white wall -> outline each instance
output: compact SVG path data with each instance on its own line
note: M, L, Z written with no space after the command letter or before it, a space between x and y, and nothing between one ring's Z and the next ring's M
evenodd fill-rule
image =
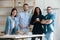
M60 14L59 16L60 12L60 5L59 6L60 0L36 0L36 6L40 7L42 10L44 16L46 13L47 12L42 9L46 9L47 6L51 6L53 8L59 8L59 9L52 10L56 13L56 18L55 25L55 29L54 36L54 40L60 40L60 32L59 34L60 30Z

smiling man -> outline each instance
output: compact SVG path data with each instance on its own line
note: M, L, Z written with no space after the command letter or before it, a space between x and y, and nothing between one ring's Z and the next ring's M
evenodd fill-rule
M43 21L40 23L44 24L44 31L46 36L46 40L53 40L54 30L54 21L55 23L54 19L55 21L55 16L53 12L52 13L52 9L49 5L49 7L47 7L47 15L45 16L45 20L41 20Z

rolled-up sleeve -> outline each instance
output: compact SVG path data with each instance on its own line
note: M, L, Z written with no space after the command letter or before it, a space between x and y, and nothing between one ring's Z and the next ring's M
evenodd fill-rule
M55 20L55 15L51 15L50 18L51 20Z

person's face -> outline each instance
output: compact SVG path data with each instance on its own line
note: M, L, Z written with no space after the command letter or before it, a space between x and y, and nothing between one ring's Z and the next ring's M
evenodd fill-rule
M47 8L47 13L51 13L52 9L51 8Z
M39 10L40 12L39 8L36 8L36 11L39 15Z
M28 5L24 5L23 7L24 11L28 11L29 10L29 6Z
M15 9L12 13L12 17L13 16L17 15L17 11Z

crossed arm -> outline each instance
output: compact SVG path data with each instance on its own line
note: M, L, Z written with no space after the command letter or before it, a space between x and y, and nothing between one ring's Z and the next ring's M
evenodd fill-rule
M44 24L49 24L54 20L50 19L46 19L48 20L42 20L41 23Z

